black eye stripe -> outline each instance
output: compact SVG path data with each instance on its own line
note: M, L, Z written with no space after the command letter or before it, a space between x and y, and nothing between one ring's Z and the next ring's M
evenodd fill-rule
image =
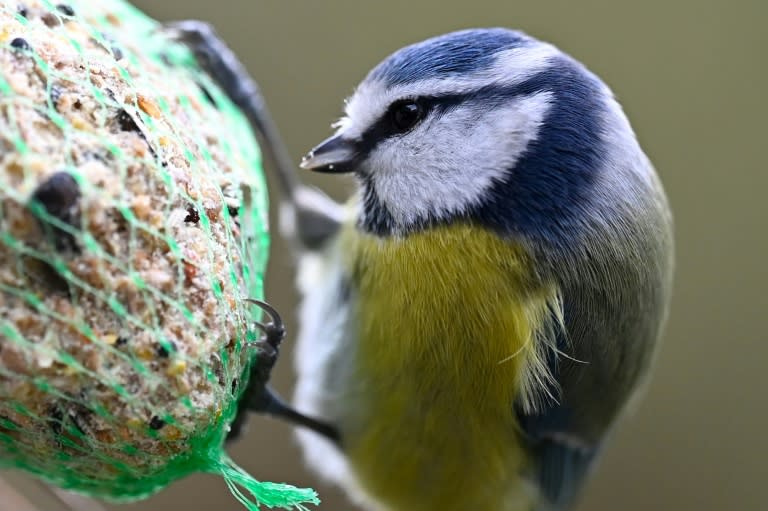
M388 108L361 136L357 144L359 159L364 160L373 149L381 142L392 137L404 134L393 128L390 116L390 109L396 104L409 101L418 101L426 111L421 121L437 114L441 114L454 108L467 101L482 101L488 106L507 101L510 97L530 94L538 91L532 79L514 86L502 86L494 85L485 87L465 93L449 94L403 98L393 101Z
M358 144L359 154L366 156L372 150L381 142L392 137L402 135L413 127L403 130L394 125L392 117L396 109L401 106L412 103L417 103L421 110L419 121L420 122L427 118L437 105L439 98L433 97L420 97L411 99L407 98L397 100L390 104L388 108L362 135Z

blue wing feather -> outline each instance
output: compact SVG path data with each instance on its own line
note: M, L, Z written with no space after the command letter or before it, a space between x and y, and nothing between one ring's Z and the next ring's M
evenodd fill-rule
M596 450L592 448L581 449L568 446L554 439L539 441L534 449L538 464L536 474L540 491L547 501L543 506L543 510L564 510L573 502L581 487L585 477L589 472L596 455Z
M565 403L552 403L537 414L525 414L518 409L519 422L527 441L535 463L531 474L544 499L536 511L559 511L567 509L572 504L593 464L600 445L591 445L578 436L578 432L574 431L573 410ZM549 353L548 366L555 380L559 383L561 366L557 354L554 350ZM557 346L560 351L566 349L565 336L559 335ZM552 395L557 395L557 388L551 388Z

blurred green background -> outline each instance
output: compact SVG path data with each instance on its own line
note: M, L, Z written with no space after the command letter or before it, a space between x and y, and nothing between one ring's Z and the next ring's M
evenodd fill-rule
M673 310L653 381L640 408L619 427L582 499L579 511L713 510L767 510L768 390L763 373L768 359L768 337L763 319L768 311L766 256L768 245L768 170L762 158L766 144L768 58L768 1L754 0L537 1L432 0L428 1L170 0L141 0L134 3L159 20L198 18L212 22L257 78L295 160L331 132L328 124L341 114L342 100L373 65L401 46L453 29L477 26L504 26L522 29L574 55L604 79L617 93L644 147L660 172L675 212L678 262ZM231 448L235 458L257 478L316 487L324 501L321 509L342 511L355 509L335 490L324 485L302 468L301 457L287 426L264 418L253 418L247 437ZM239 509L218 477L196 476L176 484L147 502L113 508L125 511ZM295 331L293 268L284 243L274 240L267 294ZM275 386L288 396L293 382L290 337L275 376ZM336 197L343 197L351 184L333 177L306 176Z

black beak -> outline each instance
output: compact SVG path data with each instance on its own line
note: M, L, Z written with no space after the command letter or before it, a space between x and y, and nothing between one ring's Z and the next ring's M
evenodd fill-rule
M327 139L311 150L302 160L300 164L301 168L318 172L333 173L347 173L355 171L355 162L357 154L355 146L353 142L336 135Z

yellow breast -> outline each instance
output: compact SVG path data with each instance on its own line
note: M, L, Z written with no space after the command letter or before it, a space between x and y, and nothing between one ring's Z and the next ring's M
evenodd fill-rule
M524 250L479 228L464 225L432 229L403 239L381 239L349 231L354 311L359 336L349 397L353 414L344 433L345 448L363 487L395 511L501 510L529 510L531 496L520 478L527 456L521 445L513 405L536 358L535 335L544 318L551 294L533 283Z

